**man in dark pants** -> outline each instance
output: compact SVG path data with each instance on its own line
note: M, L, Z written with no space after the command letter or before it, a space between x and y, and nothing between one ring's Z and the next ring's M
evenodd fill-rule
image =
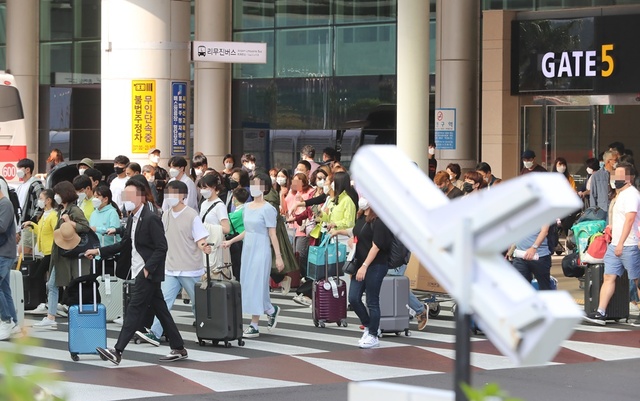
M159 360L168 362L187 358L188 355L182 338L165 302L160 283L164 281L166 252L168 248L162 223L159 217L145 207L145 191L144 184L135 180L128 180L123 193L123 206L131 213L121 242L108 246L90 250L84 254L91 259L97 255L106 258L119 254L116 275L124 279L129 271L135 279L130 302L125 314L124 322L115 347L106 349L98 347L97 351L104 360L109 360L116 365L120 364L122 352L142 323L148 308L151 308L160 321L170 342L171 352Z
M551 265L551 253L548 246L547 237L549 226L543 226L539 231L524 238L517 243L513 256L513 265L523 276L527 281L531 282L533 278L537 279L540 290L553 290L550 273Z

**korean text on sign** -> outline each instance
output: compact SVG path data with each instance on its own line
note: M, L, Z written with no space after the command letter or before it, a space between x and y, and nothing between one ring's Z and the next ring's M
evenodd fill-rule
M147 153L149 149L156 147L156 80L132 80L132 153Z

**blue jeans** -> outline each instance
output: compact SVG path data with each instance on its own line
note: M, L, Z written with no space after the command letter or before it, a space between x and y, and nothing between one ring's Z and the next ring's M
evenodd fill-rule
M522 275L530 284L534 276L538 282L539 290L552 290L550 274L551 264L551 255L539 257L539 260L525 260L521 258L514 258L512 264Z
M55 317L57 312L57 308L59 299L59 289L57 285L56 286L56 281L55 266L50 269L50 275L49 279L47 283L48 293L48 314Z
M0 318L4 321L9 321L12 319L14 323L18 323L17 315L11 292L10 281L10 272L16 260L15 258L0 257Z
M369 333L376 334L379 328L380 316L379 294L383 280L387 273L388 267L386 264L373 264L368 267L367 272L363 281L351 280L349 291L349 302L355 312L364 326L368 327ZM362 301L362 296L366 292L367 307Z
M195 284L200 281L200 277L191 277L166 275L164 280L161 285L161 289L168 309L170 311L179 293L183 287L191 299L191 305L193 314L195 318ZM150 329L156 337L160 338L163 333L163 328L158 318L156 316Z
M425 305L421 302L418 299L411 290L409 293L409 306L415 313L419 315L425 311ZM406 264L394 269L388 269L387 275L392 276L403 276L407 268Z

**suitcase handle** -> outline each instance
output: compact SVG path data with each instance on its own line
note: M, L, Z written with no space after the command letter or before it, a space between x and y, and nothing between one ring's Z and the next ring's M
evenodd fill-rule
M336 257L336 279L339 279L339 254L338 256L339 244L338 239L334 237L329 240L327 245L330 244L330 243L332 239L335 243L336 251L335 255ZM328 268L329 250L329 246L327 246L325 252L325 280L328 280L329 276L328 275Z
M97 313L98 309L97 308L97 293L96 282L94 279L93 284L93 313ZM86 313L92 313L90 312L83 312L83 301L82 290L83 286L81 282L79 282L79 314ZM78 255L78 277L82 277L81 266L82 260L85 256L84 252ZM96 267L95 258L92 258L92 274L96 274Z
M206 288L206 294L207 314L207 318L210 319L212 318L211 303L211 299L210 286L211 282L210 271L210 254L205 253L206 257L206 263L207 265L205 269L206 271L206 281L207 279ZM213 243L208 243L206 244L212 247L216 245ZM195 300L192 301L195 302Z

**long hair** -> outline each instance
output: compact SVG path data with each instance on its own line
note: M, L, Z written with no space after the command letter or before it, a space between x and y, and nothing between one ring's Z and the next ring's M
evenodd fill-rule
M369 211L367 215L365 220L367 223L371 223L378 218L378 217L374 210L371 207L368 209Z

